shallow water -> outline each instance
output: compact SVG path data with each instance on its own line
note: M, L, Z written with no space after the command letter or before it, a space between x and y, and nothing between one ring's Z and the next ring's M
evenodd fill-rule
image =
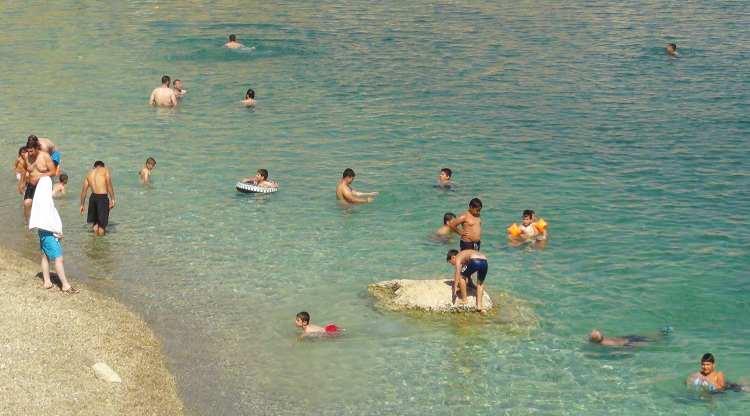
M71 177L70 195L58 205L66 227L65 256L72 273L135 307L162 337L183 397L191 414L644 414L730 415L750 410L750 396L732 393L705 399L686 392L682 383L705 351L712 351L730 379L750 379L748 328L750 177L748 166L749 41L746 6L740 1L669 7L661 3L561 5L557 3L461 2L266 4L137 2L101 4L67 2L4 4L0 20L1 151L8 166L25 137L32 132L55 140L63 151L63 165ZM446 211L460 212L475 195L483 200L483 250L490 258L489 290L527 300L540 323L523 331L498 319L417 318L375 310L365 290L368 283L386 279L449 276L444 246L428 239ZM77 193L83 173L98 158L112 168L118 202L108 237L94 240L78 213ZM24 231L10 171L0 181L0 227L4 241L36 256L36 235ZM670 339L636 351L605 352L584 344L583 337L595 326L612 335L653 332L666 324L676 328ZM505 243L504 228L530 207L550 222L551 241L545 250L515 249ZM356 189L381 191L375 204L342 210L332 197L335 184L345 166L357 170ZM329 342L296 342L293 315L304 309L319 323L334 321L348 329L345 336ZM184 81L188 94L177 110L153 110L145 102L164 72ZM256 197L235 193L233 182L264 166L283 187L277 194ZM136 173L148 155L158 160L152 187L140 187ZM448 193L432 187L442 166L453 167L457 189ZM238 105L247 87L257 90L258 108L251 112ZM254 50L230 51L219 48L229 32ZM665 57L662 47L671 40L680 45L680 59Z

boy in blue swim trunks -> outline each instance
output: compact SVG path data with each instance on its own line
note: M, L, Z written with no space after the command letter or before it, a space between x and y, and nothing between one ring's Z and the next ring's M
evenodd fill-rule
M475 272L477 276L476 293L476 304L477 310L481 313L486 313L482 304L484 292L484 282L488 268L488 264L486 256L482 253L476 250L467 249L460 251L453 249L448 251L446 260L455 267L453 289L454 297L459 288L461 298L458 305L466 305L468 301L467 298L467 279L469 282L472 276Z
M50 277L50 262L54 262L56 272L61 283L61 288L64 293L75 293L78 291L69 284L65 274L63 260L63 251L60 242L61 236L46 230L38 229L38 233L40 242L40 247L42 254L41 264L43 279L43 288L48 289L53 287Z

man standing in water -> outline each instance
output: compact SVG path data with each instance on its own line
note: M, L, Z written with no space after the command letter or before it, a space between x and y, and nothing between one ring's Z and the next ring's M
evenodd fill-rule
M41 150L41 145L39 139L34 135L29 135L27 142L27 147L28 151L25 157L25 171L18 183L18 191L24 195L23 202L25 220L28 222L37 183L42 176L52 176L56 171L56 167L49 154Z
M473 198L469 203L469 207L467 211L448 223L448 226L460 235L460 250L479 250L481 243L481 223L480 212L482 208L482 201L478 198ZM457 227L461 225L460 229Z
M175 107L177 104L177 97L174 90L170 88L170 76L164 75L161 80L162 85L153 90L149 99L149 103L151 106L168 107Z
M108 224L109 211L115 207L115 197L111 180L111 176L108 170L102 161L95 161L93 168L87 175L84 180L80 196L80 213L84 214L84 205L86 196L90 187L92 192L89 201L87 223L93 224L93 230L96 236L103 236L106 232L106 228Z
M236 35L230 33L229 37L229 41L223 46L230 49L236 49L245 47L244 45L236 41Z
M351 188L351 184L355 177L355 172L350 168L346 168L343 173L342 178L337 185L336 194L337 199L344 202L352 204L358 204L369 203L373 201L374 197L379 194L376 192L365 193L356 191Z

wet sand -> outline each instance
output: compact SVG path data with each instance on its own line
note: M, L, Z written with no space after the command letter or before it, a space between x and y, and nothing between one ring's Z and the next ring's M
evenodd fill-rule
M81 291L73 295L63 294L57 286L49 290L42 289L39 265L4 247L0 247L0 316L3 320L0 341L0 389L3 399L0 403L0 415L183 415L183 405L178 396L174 379L167 369L160 343L148 326L135 314L113 299L90 290L76 281L75 276L69 276L70 282ZM119 374L123 383L111 383L97 379L91 366L98 362L105 362Z

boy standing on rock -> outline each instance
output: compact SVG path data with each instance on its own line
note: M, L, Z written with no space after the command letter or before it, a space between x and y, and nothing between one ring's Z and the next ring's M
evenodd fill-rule
M482 304L484 292L484 282L488 268L488 264L486 256L479 251L470 249L460 251L453 249L448 251L446 260L455 267L453 290L454 297L460 287L461 300L457 303L462 306L467 304L467 280L471 279L472 274L477 273L476 296L476 306L478 311L483 314L486 313Z

